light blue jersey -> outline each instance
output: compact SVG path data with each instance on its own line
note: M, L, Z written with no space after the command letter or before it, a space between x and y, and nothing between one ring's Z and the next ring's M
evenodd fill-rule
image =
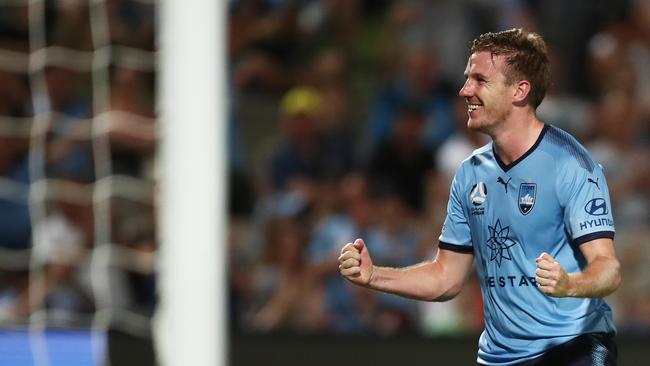
M572 136L552 125L545 125L535 145L519 159L506 167L495 154L492 143L474 152L459 168L452 184L447 215L440 238L440 249L474 253L484 302L485 329L479 340L478 363L492 365L510 365L537 357L550 348L585 333L615 331L609 306L601 299L577 298L556 298L548 296L539 291L535 283L536 258L543 252L548 252L568 273L580 271L586 266L586 261L579 248L581 244L597 238L614 238L614 226L608 189L602 168Z

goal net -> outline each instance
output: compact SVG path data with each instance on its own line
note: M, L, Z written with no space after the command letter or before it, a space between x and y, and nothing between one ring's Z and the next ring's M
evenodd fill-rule
M168 195L158 196L159 186L163 192L173 191L176 183L158 182L159 172L175 168L166 157L176 153L185 159L187 153L171 150L159 161L157 157L161 136L173 136L174 130L166 126L179 124L204 136L209 130L194 131L191 122L165 106L157 107L159 64L157 13L173 2L158 3L154 0L2 0L0 10L0 364L22 365L125 364L174 364L153 352L153 319L158 317L162 328L176 333L167 311L157 316L161 298L165 309L179 311L165 301L169 296L159 292L159 282L173 276L158 276L159 268L178 269L172 260L161 263L161 235L178 241L170 245L185 245L190 252L201 248L181 242L161 225L175 222L186 227L176 229L182 234L196 228L197 223L178 221L181 211L158 222L158 211L172 212L180 207L159 208L169 202ZM211 220L211 229L217 228L215 209L203 220ZM216 246L216 234L198 239ZM216 113L201 116L217 126ZM217 159L217 148L198 153L214 155L209 162ZM197 254L214 261L216 251ZM218 166L199 173L214 176ZM190 181L182 181L186 192L192 191ZM169 149L185 147L169 141ZM205 162L199 157L195 166L200 169ZM209 181L216 193L217 178ZM215 57L207 58L216 71ZM199 150L208 142L195 141ZM214 209L219 203L214 194L215 203L206 205ZM158 109L169 117L158 118ZM202 209L194 208L194 213L203 215ZM209 143L216 145L216 132ZM203 293L216 294L216 287Z

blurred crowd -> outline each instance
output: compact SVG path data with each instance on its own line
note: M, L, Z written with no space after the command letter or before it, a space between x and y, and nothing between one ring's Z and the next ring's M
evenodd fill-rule
M228 229L230 324L234 332L251 333L361 334L388 335L410 333L433 335L474 334L482 330L482 307L478 282L472 275L458 298L446 303L422 303L352 287L339 276L336 259L343 244L364 237L377 265L405 266L435 257L452 175L463 159L487 141L486 137L466 130L466 103L456 95L462 83L469 42L480 33L522 26L544 35L552 51L554 83L539 111L539 117L576 135L604 166L611 192L617 231L615 243L623 265L623 286L609 299L619 331L630 334L650 334L650 119L650 1L472 0L231 0L227 2L228 114ZM25 1L0 4L0 326L44 318L47 324L86 325L108 313L111 324L132 330L139 315L148 320L156 307L155 258L157 243L155 220L155 70L147 55L155 54L155 1L111 0L93 2L46 0L43 9ZM39 67L38 51L45 50L44 67ZM106 64L91 61L96 56L109 58ZM30 16L42 16L42 22L30 21Z
M144 319L140 328L146 332L147 320L153 313L156 302L154 267L156 244L153 191L154 152L157 139L154 106L154 71L153 66L154 36L154 4L127 0L94 2L46 0L42 2L3 2L0 6L0 327L37 322L43 326L88 326L101 320L101 324L136 323L133 319Z
M338 274L337 259L341 246L360 237L365 239L376 265L405 266L434 258L453 174L462 160L489 140L466 129L466 104L457 94L462 83L469 42L483 32L522 27L541 33L549 43L554 77L552 87L538 111L539 119L565 129L577 137L604 166L610 188L617 232L615 244L623 265L623 286L609 298L620 333L650 335L650 190L650 0L611 1L455 0L388 1L298 0L294 1L230 0L228 9L229 165L229 278L231 328L244 333L293 332L311 334L474 334L482 330L482 306L478 282L472 275L459 297L447 303L422 303L373 292L347 284Z

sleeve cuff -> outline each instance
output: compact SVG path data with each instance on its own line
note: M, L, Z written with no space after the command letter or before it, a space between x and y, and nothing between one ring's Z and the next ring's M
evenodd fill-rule
M465 253L473 253L473 246L468 246L456 244L453 244L440 241L439 244L439 248L456 252Z
M585 243L596 239L605 238L614 239L614 234L616 234L612 231L600 231L598 232L590 233L579 237L574 239L573 241L575 245L580 245Z

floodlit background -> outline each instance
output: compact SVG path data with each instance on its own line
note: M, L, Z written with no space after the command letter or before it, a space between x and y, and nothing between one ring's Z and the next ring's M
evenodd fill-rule
M214 100L227 108L228 177L220 177L227 186L228 310L231 364L330 364L336 360L369 360L378 365L404 360L414 363L463 364L475 361L476 339L482 328L482 308L477 278L471 278L458 298L446 303L422 303L353 288L338 276L336 258L342 244L364 237L377 264L402 267L434 256L448 196L450 179L461 160L487 140L465 130L466 106L457 93L463 83L468 43L480 33L522 26L543 34L551 49L554 83L539 111L539 118L569 131L605 166L617 228L616 247L623 266L623 285L609 300L620 335L621 365L633 365L649 359L647 347L650 331L650 1L470 0L224 0L227 13L227 100ZM151 321L157 307L157 255L159 242L156 153L159 140L156 98L159 52L157 11L160 5L154 0L4 0L0 2L0 364L50 365L88 364L139 365L155 363Z

